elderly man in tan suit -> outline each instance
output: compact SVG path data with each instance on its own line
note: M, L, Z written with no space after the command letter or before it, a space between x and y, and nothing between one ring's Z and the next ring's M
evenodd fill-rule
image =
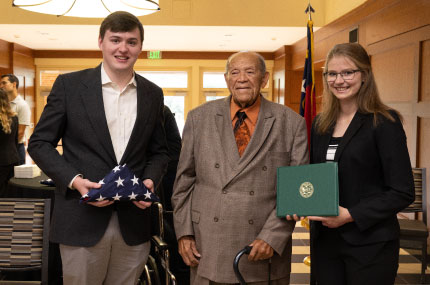
M183 134L182 147L172 199L176 234L178 239L180 253L187 265L191 266L191 284L197 285L214 284L233 284L238 282L233 271L233 258L246 245L253 246L248 258L240 261L240 269L248 284L267 284L269 259L271 262L271 274L272 284L289 284L291 261L292 235L295 223L276 216L276 169L281 166L307 164L308 157L306 127L304 119L287 107L265 100L260 92L269 79L264 60L259 54L252 52L242 52L232 55L227 62L225 77L231 96L207 103L189 112Z

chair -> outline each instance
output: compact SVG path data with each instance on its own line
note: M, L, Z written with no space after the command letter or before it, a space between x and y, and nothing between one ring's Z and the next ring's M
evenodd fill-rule
M0 275L1 279L0 284L17 284L16 281L3 280L5 276L4 272L16 272L41 270L41 281L37 282L33 281L19 281L19 284L48 284L48 265L49 243L49 234L51 202L50 199L10 198L0 198Z
M421 249L421 255L422 268L421 273L421 283L425 285L425 272L427 265L427 239L429 235L427 226L426 195L426 168L413 168L413 172L415 187L415 201L401 212L406 213L415 213L415 220L405 219L399 219L400 229L400 247L410 249ZM417 219L419 213L422 213L422 220Z

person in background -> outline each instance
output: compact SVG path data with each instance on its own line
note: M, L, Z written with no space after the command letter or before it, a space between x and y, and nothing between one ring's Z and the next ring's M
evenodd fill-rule
M18 140L18 119L15 112L12 111L9 101L8 96L4 90L0 88L0 197L4 197L7 190L7 184L10 178L13 177L14 170L14 166L19 164L19 157L17 148Z
M304 119L288 107L268 101L261 94L261 90L266 84L269 78L263 56L253 52L239 52L229 57L226 67L225 80L231 93L229 97L209 102L189 112L183 133L182 146L172 199L174 211L174 223L179 245L179 251L185 263L191 267L191 285L218 284L234 284L238 282L232 266L235 255L247 245L251 245L252 249L248 257L240 262L241 272L250 284L267 284L269 275L269 260L271 260L270 274L273 285L289 284L291 263L292 235L295 223L276 217L276 171L279 166L296 165L308 163L308 149L306 125Z
M35 162L56 184L55 200L50 235L51 241L60 244L64 284L103 284L107 285L128 284L136 284L144 268L150 248L151 235L149 202L139 201L126 201L116 202L105 200L80 204L78 200L93 188L100 188L101 184L97 183L118 165L126 165L146 187L153 191L160 182L169 161L168 152L163 122L163 93L161 88L135 73L133 67L142 49L143 37L143 27L138 18L128 12L114 12L104 19L100 27L98 43L103 55L103 62L98 67L58 76L48 97L48 101L29 143L28 151ZM63 156L57 152L56 145L62 138Z
M175 114L170 111L169 107L165 106L164 109L164 125L169 153L170 160L168 164L166 173L163 177L159 187L155 190L159 196L165 211L164 220L164 232L165 236L164 239L169 246L170 256L170 269L175 276L178 284L189 284L189 268L183 261L178 251L178 245L175 233L173 221L173 210L171 202L174 181L176 176L177 167L179 159L181 147L181 137L175 118Z
M27 102L18 94L19 80L15 75L11 74L6 74L1 76L0 84L0 88L4 89L8 96L12 110L17 113L19 125L18 128L18 147L19 161L19 165L25 164L26 153L25 149L26 137L26 131L31 122L31 111L29 106Z
M171 111L168 106L164 106L164 126L166 134L166 138L168 147L168 152L170 160L168 164L166 173L163 177L162 181L160 185L160 198L162 199L165 210L169 211L173 210L171 203L171 199L175 177L181 149L181 138L177 124L175 119L175 115Z
M399 226L396 214L414 201L414 185L411 165L400 114L381 102L372 70L369 56L363 47L355 42L335 45L328 54L324 69L324 87L322 112L315 119L311 134L311 163L337 162L339 182L339 215L331 217L308 217L311 222L311 261L312 271L318 285L386 285L393 284L397 273L399 257Z

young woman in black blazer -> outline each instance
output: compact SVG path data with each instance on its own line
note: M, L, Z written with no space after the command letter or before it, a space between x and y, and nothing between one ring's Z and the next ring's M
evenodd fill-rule
M7 189L7 185L8 181L13 175L13 167L18 164L19 158L17 149L18 139L18 120L15 113L11 109L7 94L3 89L0 89L0 197L4 197Z
M337 44L327 55L324 71L324 87L322 112L315 118L311 134L311 163L319 163L334 161L338 163L339 186L339 215L330 217L308 217L311 222L311 260L312 272L318 285L371 285L394 284L398 268L399 252L399 225L395 214L414 201L414 184L406 140L399 113L381 102L372 70L369 56L363 47L354 43Z

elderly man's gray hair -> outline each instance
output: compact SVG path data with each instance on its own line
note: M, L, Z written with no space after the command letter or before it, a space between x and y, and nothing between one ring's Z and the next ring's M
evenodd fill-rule
M227 76L230 67L230 63L232 59L232 58L241 53L251 53L256 55L258 59L258 66L259 70L263 76L266 72L266 67L265 60L263 56L256 52L246 51L241 51L231 55L227 60L225 73Z

